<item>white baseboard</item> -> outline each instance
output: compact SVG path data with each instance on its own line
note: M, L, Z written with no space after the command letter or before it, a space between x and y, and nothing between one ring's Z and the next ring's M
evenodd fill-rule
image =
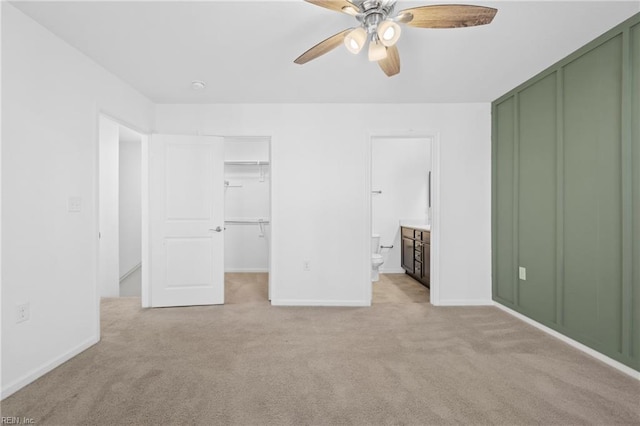
M139 263L133 267L122 276L119 279L120 283L143 266L141 262Z
M266 268L242 268L238 269L228 268L229 269L225 269L225 273L268 273L270 269Z
M11 395L22 388L31 383L77 355L95 344L100 340L94 336L67 352L25 375L3 388L0 394L0 399L4 399Z
M367 307L371 306L371 301L361 300L309 300L287 299L272 299L270 303L274 306L314 306L337 307Z
M640 372L633 369L583 344L540 323L501 304L494 301L493 304L500 309L521 320L527 323L583 352L630 376L635 379L640 380Z
M388 268L383 270L381 269L380 268L379 273L384 274L404 274L405 272L406 271L402 268Z
M433 305L440 306L493 306L494 304L492 300L478 299L442 299L437 302L439 303Z

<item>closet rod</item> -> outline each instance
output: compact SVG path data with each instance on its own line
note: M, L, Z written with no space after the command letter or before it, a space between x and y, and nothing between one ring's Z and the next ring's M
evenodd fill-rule
M269 165L269 161L225 161L224 164L227 165L256 165L258 166Z
M225 221L225 224L268 224L271 222L267 220L228 220L230 221Z

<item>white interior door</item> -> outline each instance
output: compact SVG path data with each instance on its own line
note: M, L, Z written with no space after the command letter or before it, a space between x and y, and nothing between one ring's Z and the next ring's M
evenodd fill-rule
M149 147L149 174L150 276L151 306L155 307L224 304L224 141L222 137L201 136L153 135Z

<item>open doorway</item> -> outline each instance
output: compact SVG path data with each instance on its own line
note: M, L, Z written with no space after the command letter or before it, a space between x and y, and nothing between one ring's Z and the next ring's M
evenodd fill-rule
M99 119L99 189L99 269L100 297L141 297L143 275L142 222L143 197L142 190L143 162L143 145L144 135L102 114Z
M141 297L142 265L142 252L141 248L142 234L142 195L141 191L142 135L126 127L121 125L119 129L119 295Z
M371 138L371 261L372 303L431 303L431 231L433 223L432 195L433 157L432 153L434 138L429 136L377 136Z
M257 303L268 303L270 299L269 278L271 227L271 186L270 137L241 137L235 136L224 138L225 165L224 169L225 189L224 202L225 210L224 257L225 279L225 303L230 304Z

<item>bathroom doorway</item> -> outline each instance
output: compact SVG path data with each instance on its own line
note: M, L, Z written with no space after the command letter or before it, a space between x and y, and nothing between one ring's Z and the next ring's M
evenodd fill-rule
M431 232L434 222L434 184L436 180L434 173L434 136L397 135L371 136L370 190L371 280L371 303L432 303L431 297L433 284L425 280L418 280L413 273L414 260L419 268L424 263L430 272L432 267L431 257L432 249L414 257L413 252L404 254L402 226L410 226L426 230L425 237ZM407 255L411 258L411 270L407 274Z
M269 275L271 230L271 180L270 137L257 137L236 136L224 138L225 220L224 248L225 290L225 304L268 303L270 299Z

